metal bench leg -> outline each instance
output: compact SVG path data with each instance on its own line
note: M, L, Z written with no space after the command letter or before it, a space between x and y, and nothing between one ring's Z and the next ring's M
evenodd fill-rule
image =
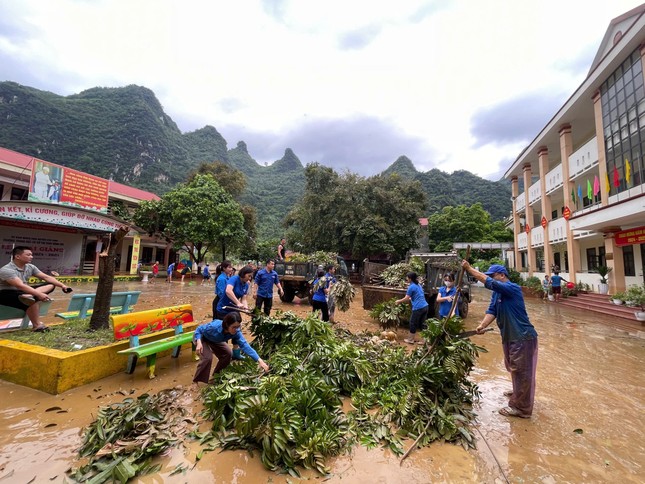
M181 349L181 345L180 345L176 347L175 347L172 352L172 357L174 358L178 358L180 354Z
M130 354L128 357L128 362L126 368L126 373L128 374L132 374L135 370L138 358L139 357L135 354Z
M156 361L156 354L152 354L147 357L147 364L146 362L148 377L149 379L153 379L156 377L155 373Z

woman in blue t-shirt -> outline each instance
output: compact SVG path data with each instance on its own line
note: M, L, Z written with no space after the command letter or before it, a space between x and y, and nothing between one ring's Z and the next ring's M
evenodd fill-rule
M313 287L314 293L312 297L312 305L314 313L320 309L322 313L322 320L326 322L329 321L329 312L327 300L327 296L329 291L330 281L325 276L325 271L322 269L318 269L316 279L314 280Z
M405 296L397 301L396 299L396 304L401 304L410 301L412 306L412 313L410 319L410 332L408 336L404 341L409 344L414 344L417 330L424 329L428 311L428 306L423 289L418 282L418 275L414 272L410 272L405 276L409 286Z
M439 317L444 319L448 317L455 297L457 293L456 287L454 285L455 280L453 274L446 274L444 277L444 286L439 288L436 301L439 303ZM454 316L459 316L458 306L455 306L455 311Z

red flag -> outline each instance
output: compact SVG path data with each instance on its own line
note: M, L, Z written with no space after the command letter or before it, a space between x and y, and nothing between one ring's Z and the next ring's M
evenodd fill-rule
M613 183L616 188L617 188L621 185L620 184L619 174L616 166L614 164L613 179Z

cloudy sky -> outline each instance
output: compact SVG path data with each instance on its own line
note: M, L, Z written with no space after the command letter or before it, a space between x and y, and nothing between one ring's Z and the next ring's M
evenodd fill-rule
M73 94L94 86L114 87L136 84L151 88L183 133L208 125L216 127L232 147L244 139L251 155L260 163L270 163L283 156L285 148L291 147L304 164L312 161L366 175L378 173L405 154L421 172L435 167L450 172L461 168L496 180L584 79L610 20L641 4L633 0L434 0L325 0L0 0L0 78L64 95Z

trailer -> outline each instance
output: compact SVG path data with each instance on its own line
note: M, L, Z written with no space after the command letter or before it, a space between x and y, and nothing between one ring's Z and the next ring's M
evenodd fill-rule
M429 312L428 317L435 317L438 313L438 304L436 300L439 289L443 283L444 274L455 273L460 260L455 253L423 254L425 270L423 287L426 300L429 305ZM382 264L365 261L363 268L363 282L362 286L363 298L363 309L370 310L377 304L394 298L401 299L406 293L406 288L400 288L370 283L377 279L379 274L389 266ZM466 318L471 300L471 291L470 282L463 280L461 290L461 297L457 307L462 318Z
M274 270L278 273L283 290L281 301L289 303L293 301L294 297L305 299L309 299L309 292L317 271L321 265L314 262L300 262L276 261ZM348 278L348 270L345 261L342 257L337 256L337 262L338 270L337 274Z

